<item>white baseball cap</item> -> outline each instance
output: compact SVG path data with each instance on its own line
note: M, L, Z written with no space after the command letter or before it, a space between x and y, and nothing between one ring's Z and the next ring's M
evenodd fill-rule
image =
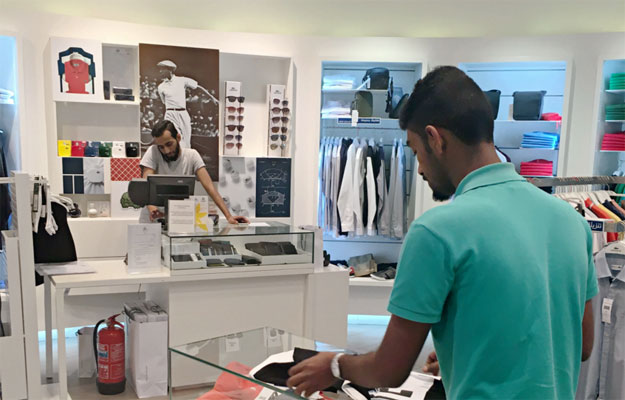
M164 61L160 61L157 65L159 67L163 67L170 68L175 70L177 67L177 65L173 62L169 60L162 60Z

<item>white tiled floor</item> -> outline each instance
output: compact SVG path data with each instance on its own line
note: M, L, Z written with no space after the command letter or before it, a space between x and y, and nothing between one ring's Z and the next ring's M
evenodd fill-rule
M68 386L69 384L69 392L73 400L79 400L136 399L137 397L131 387L127 386L125 393L114 396L105 396L97 393L95 382L95 378L83 379L78 378L78 341L76 337L67 338ZM386 330L386 325L380 324L348 324L348 339L347 348L360 353L364 353L372 351L376 349L380 343ZM420 355L415 365L415 370L420 370L433 346L429 336ZM179 400L194 399L205 390L193 389L195 390L178 391L175 399ZM40 351L42 363L42 370L45 374L45 342L40 342ZM165 396L163 397L154 397L153 400L164 400L169 398ZM56 353L56 341L54 351Z

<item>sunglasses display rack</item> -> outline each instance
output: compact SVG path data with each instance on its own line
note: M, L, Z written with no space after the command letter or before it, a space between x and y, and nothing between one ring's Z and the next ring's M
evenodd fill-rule
M285 96L285 85L276 85L272 84L268 86L269 101L268 104L269 109L268 130L268 144L267 155L271 157L283 157L288 155L287 149L290 136L290 124L291 114L288 100Z
M244 127L243 123L244 115L244 104L245 98L241 96L241 83L234 81L225 81L226 89L224 113L223 155L239 155L243 146L243 135Z

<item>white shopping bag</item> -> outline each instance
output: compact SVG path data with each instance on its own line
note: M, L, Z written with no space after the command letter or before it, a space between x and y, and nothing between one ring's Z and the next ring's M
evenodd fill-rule
M84 327L75 332L78 337L79 347L78 355L79 357L79 378L91 378L94 374L96 370L96 366L93 345L93 335L94 327Z
M126 316L126 352L127 356L126 375L128 381L139 398L143 398L167 395L168 383L167 367L168 331L168 320L138 323Z

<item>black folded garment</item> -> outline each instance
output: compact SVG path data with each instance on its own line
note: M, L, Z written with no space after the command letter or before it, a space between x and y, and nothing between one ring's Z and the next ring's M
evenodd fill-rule
M290 242L278 242L277 244L280 246L284 254L290 255L291 254L298 254L297 251L297 250L294 245Z
M270 242L260 242L260 244L264 246L266 250L267 255L283 255L284 253L281 247L278 243Z
M176 262L184 262L193 261L190 255L188 254L185 254L181 255L172 255L171 258Z
M250 256L242 255L242 261L246 263L244 264L254 264L256 265L261 264L261 261L258 259Z
M269 383L279 386L286 387L286 383L289 377L288 370L299 363L318 354L317 351L295 347L293 353L294 362L284 363L273 363L267 365L254 374L254 378ZM341 388L344 381L338 379L333 385L327 388L323 389L323 391L337 393ZM372 399L369 393L370 389L350 383L351 386L368 399Z
M246 243L245 245L246 249L263 256L268 255L265 247L260 243Z
M237 265L244 265L246 264L242 261L234 258L226 258L223 262L230 266Z
M206 265L209 266L216 266L223 265L222 261L219 259L206 259Z

